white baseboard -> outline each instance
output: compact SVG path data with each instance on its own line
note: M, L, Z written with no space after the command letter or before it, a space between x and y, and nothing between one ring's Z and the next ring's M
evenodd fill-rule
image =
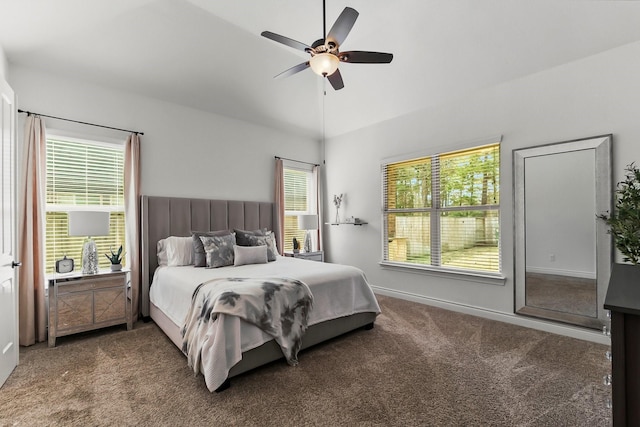
M499 312L424 296L408 292L391 289L371 285L374 292L379 294L420 303L462 313L521 326L565 336L606 345L611 345L610 337L604 336L601 331L582 328L508 313Z
M578 271L562 269L556 269L540 267L536 267L528 266L526 268L526 272L531 273L543 274L563 276L568 277L575 277L585 279L591 279L595 280L597 278L595 272L582 271Z

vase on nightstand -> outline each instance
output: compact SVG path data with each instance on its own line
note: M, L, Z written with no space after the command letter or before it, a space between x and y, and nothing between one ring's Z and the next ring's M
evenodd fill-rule
M122 269L122 264L111 264L111 271L121 271Z

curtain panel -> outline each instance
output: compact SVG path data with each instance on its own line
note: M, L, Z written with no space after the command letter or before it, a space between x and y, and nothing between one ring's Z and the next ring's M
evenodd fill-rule
M274 232L276 237L276 241L279 254L284 256L284 230L285 208L284 183L284 168L282 159L276 158L275 167L275 201L274 205L275 213L275 219L274 224L275 228Z
M19 289L19 344L24 346L32 345L46 340L45 279L46 281L44 255L45 227L46 143L46 132L44 120L39 117L29 115L25 122L23 153L20 172L18 232L19 258L23 264L19 271L18 285Z
M130 287L132 306L132 314L134 321L138 318L139 312L139 301L141 277L140 260L140 176L140 136L133 132L127 139L125 147L124 170L124 188L125 210L126 238L126 264L130 271Z
M323 214L322 203L324 199L324 194L322 182L323 177L322 174L323 168L319 165L315 165L313 168L313 173L314 187L316 191L316 210L318 217L318 231L317 229L318 249L320 251L324 250L323 239L323 227L324 223Z

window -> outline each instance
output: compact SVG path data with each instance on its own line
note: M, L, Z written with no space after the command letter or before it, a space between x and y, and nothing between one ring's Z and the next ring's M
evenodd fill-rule
M316 213L316 193L312 170L300 169L284 166L285 217L284 226L284 251L293 251L293 238L297 239L303 245L306 231L298 228L298 215Z
M68 237L68 212L78 210L105 211L110 212L110 236L92 236L98 248L99 268L109 268L110 262L103 254L109 253L111 247L115 252L120 245L125 245L124 186L124 154L123 147L111 144L50 137L47 141L46 168L46 212L45 251L46 273L55 272L55 261L65 256L75 259L77 270L81 263L81 256L84 237Z
M384 254L383 263L388 263L445 270L495 274L501 273L499 238L499 143L464 150L382 164L384 244Z

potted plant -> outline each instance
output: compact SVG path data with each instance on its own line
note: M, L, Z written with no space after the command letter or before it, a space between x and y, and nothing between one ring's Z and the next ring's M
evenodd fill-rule
M617 184L615 195L615 199L614 212L609 215L605 214L598 215L598 218L604 220L609 227L608 233L614 237L614 241L615 247L622 253L624 262L629 262L635 265L640 264L640 169L637 168L633 162L625 168L626 173L625 179Z
M122 264L123 248L121 244L118 250L118 251L114 253L114 252L110 247L110 250L111 254L105 254L106 257L110 260L111 264L111 270L114 271L120 271L122 268Z

